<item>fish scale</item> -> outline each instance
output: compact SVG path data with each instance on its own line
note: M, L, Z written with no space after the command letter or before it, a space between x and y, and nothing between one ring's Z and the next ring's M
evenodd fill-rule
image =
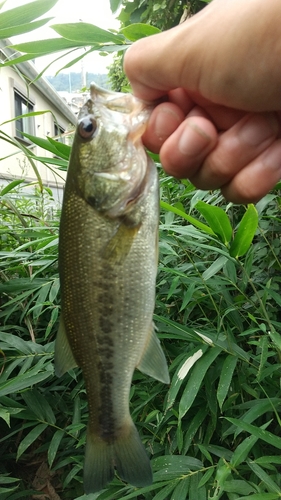
M99 491L113 478L115 468L120 478L135 486L146 486L152 483L151 466L145 450L130 415L129 408L129 396L132 378L135 368L165 383L169 382L167 364L154 330L152 320L155 298L155 284L157 268L158 200L158 180L156 167L146 154L140 139L140 131L148 117L145 105L131 95L109 92L92 85L91 98L81 110L71 155L65 189L60 228L59 249L59 266L61 286L61 304L62 312L55 350L55 369L58 376L77 365L82 369L88 399L89 413L84 466L84 488L86 493Z

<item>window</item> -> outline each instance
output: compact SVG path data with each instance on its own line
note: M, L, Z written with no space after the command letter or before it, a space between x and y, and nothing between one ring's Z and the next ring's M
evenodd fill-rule
M57 141L65 144L65 136L63 134L65 133L65 129L57 124L58 123L54 123L54 130L55 140L57 140Z
M15 91L14 94L15 113L15 117L29 113L34 111L34 104L29 100L17 91ZM20 118L16 120L16 137L24 139L22 132L34 135L34 117L28 117L24 118Z

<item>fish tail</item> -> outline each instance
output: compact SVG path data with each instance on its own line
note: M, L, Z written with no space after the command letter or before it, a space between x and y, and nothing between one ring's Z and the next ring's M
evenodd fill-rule
M97 492L104 488L114 477L114 468L116 468L118 474L121 479L136 487L143 487L152 484L153 480L150 461L133 422L128 427L128 423L120 432L120 436L116 437L113 442L109 443L98 436L91 434L88 429L85 455L84 472L84 489L86 494Z

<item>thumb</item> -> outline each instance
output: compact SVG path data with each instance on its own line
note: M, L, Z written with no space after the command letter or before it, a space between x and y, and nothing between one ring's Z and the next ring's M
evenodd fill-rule
M165 32L143 38L134 43L127 51L124 58L124 70L131 84L134 95L144 100L153 101L166 94L170 90L181 87L182 73L188 63L187 56L185 34L181 38L182 24ZM188 89L192 91L195 86L192 86L192 82L187 82L185 77L185 88L188 83ZM196 78L193 72L193 79Z

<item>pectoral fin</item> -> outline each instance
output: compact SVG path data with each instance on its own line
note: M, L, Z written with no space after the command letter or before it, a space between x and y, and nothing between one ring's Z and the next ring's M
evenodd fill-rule
M55 374L59 377L63 375L64 373L77 366L77 364L73 356L66 334L65 327L62 314L60 317L58 332L57 337L55 343L55 356L54 360L55 368Z
M168 384L170 380L167 363L162 349L159 340L156 335L153 323L147 341L142 356L137 366L140 371L154 378L155 379Z
M130 250L134 240L139 230L141 225L139 224L133 227L130 227L122 223L121 223L117 231L113 237L109 241L104 249L103 256L108 261L113 264L118 264L123 263Z

